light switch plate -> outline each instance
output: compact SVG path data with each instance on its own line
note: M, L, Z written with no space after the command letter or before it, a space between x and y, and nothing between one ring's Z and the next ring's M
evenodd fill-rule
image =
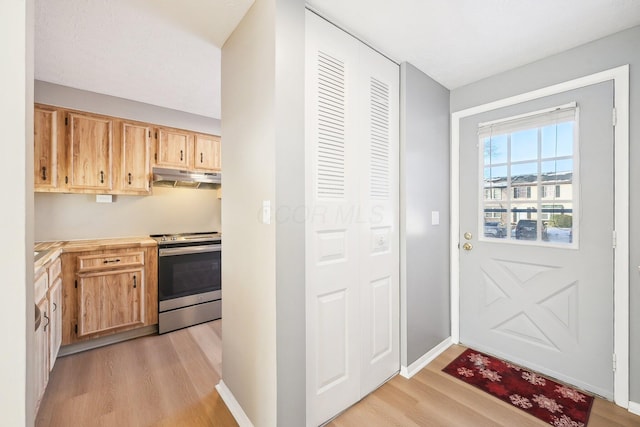
M271 211L270 202L269 200L265 200L263 201L262 210L262 222L267 225L270 224L271 216Z
M431 221L432 225L439 225L439 211L432 211L431 214Z

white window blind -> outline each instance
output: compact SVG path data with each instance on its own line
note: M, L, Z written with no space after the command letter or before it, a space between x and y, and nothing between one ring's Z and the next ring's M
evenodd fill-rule
M560 106L503 119L479 124L478 134L481 138L510 133L537 127L542 127L553 124L558 123L575 120L576 116L577 106L575 102Z

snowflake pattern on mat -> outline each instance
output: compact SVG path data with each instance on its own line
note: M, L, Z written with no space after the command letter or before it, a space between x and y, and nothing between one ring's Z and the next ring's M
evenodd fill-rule
M546 409L550 412L555 414L557 412L562 412L563 406L559 404L553 399L547 397L541 394L537 394L532 398L533 402L538 404L540 408Z
M457 369L457 373L461 376L468 377L466 378L472 377L474 376L474 372L470 369L462 367Z
M523 397L517 394L513 394L515 395L510 395L509 398L512 404L521 408L526 409L530 408L533 406L529 399L525 397Z
M504 362L505 366L516 371L520 372L522 368L516 365L510 364L512 363Z
M565 398L571 399L575 402L585 402L585 398L586 396L574 389L569 387L557 385L554 391Z
M474 353L472 353L468 355L469 360L475 365L478 366L484 366L484 367L488 366L490 362L488 357L486 357L480 354Z
M479 369L480 373L484 378L489 380L493 382L498 381L500 381L502 377L495 371L494 371L487 369L481 369L483 368Z
M546 383L546 379L534 373L533 373L525 371L522 374L522 378L526 380L530 383L534 385L539 385L544 386Z
M560 416L559 418L554 416L553 419L552 425L556 427L585 427L584 423L575 421L565 415Z

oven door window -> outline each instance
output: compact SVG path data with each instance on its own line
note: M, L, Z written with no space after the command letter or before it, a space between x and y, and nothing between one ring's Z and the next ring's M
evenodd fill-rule
M159 297L160 301L207 292L221 290L221 252L211 252L165 256L159 258Z

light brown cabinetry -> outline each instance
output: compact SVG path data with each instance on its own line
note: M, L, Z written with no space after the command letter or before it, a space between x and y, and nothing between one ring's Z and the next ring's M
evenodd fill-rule
M34 294L37 306L40 312L41 320L39 327L35 330L35 385L36 407L37 408L46 388L49 378L49 373L53 368L60 348L62 335L62 289L61 262L60 258L56 257L45 265L36 276L34 283Z
M221 150L220 137L200 134L195 134L194 139L194 146L193 167L195 170L210 171L221 171Z
M122 121L118 123L121 130L119 147L120 165L119 183L118 188L121 192L131 194L149 194L150 190L150 179L151 128L145 125Z
M68 160L67 164L69 180L69 188L79 190L98 190L107 192L113 188L112 168L113 164L113 119L77 113L68 113L67 120L68 135L66 139L68 143Z
M184 169L188 169L190 164L189 160L192 148L193 141L193 137L192 133L175 129L159 128L158 131L157 154L156 165L166 167Z
M117 249L67 253L63 253L63 275L64 279L63 304L63 331L62 344L66 345L157 323L157 256L155 247L142 247L136 246Z
M61 171L61 165L65 164L64 135L64 119L58 110L53 108L37 106L34 111L33 120L33 153L34 157L33 174L33 183L36 191L58 191L65 171ZM62 136L59 134L62 130Z
M201 134L187 131L165 128L159 128L157 132L157 144L155 165L161 167L185 170L208 172L217 172L221 171L221 150L220 137L212 135Z
M34 363L35 371L34 375L36 403L36 411L38 407L47 385L49 377L50 366L49 351L49 330L50 332L49 303L47 296L48 277L45 270L40 276L35 279L35 295L37 308L40 312L41 321L39 326L35 331L35 340L34 338L35 352Z

